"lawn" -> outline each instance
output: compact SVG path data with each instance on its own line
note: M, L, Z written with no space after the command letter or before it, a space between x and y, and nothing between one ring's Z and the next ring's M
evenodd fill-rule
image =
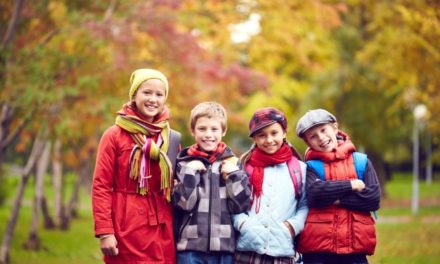
M411 193L411 176L409 174L395 176L386 186L387 198L382 201L382 208L378 211L379 217L377 228L378 242L375 255L368 258L371 264L415 263L440 263L440 202L440 180L435 181L431 186L427 186L423 181L420 185L421 205L420 213L416 216L411 215L410 201ZM43 245L43 250L36 252L24 250L22 246L27 237L31 220L31 206L32 190L26 190L25 198L12 243L11 264L75 264L79 263L83 264L100 263L101 255L98 242L93 236L93 225L91 213L90 196L83 191L81 195L79 218L74 220L67 232L41 229L39 234ZM10 215L12 195L4 206L0 208L0 235L2 236ZM34 186L31 181L28 186ZM48 196L52 192L48 189Z
M39 230L39 234L42 244L42 249L39 251L32 251L24 250L22 245L27 239L31 223L31 211L33 192L31 187L34 183L30 181L25 192L21 210L12 241L12 245L10 255L10 264L20 264L24 263L29 264L85 264L100 263L101 257L98 241L94 238L93 231L93 221L91 213L90 196L82 190L80 197L79 217L71 221L70 227L68 231L54 230L45 230L42 226ZM9 200L3 207L0 207L0 234L3 238L4 230L10 217L12 200L14 199L15 191L18 182L18 178L12 178L8 183L11 188ZM53 193L50 187L50 181L46 180L46 185L49 202ZM68 175L66 182L71 184L73 181L73 175ZM66 198L70 197L70 190L66 190Z
M375 255L369 258L371 264L380 263L386 264L389 263L405 263L436 264L440 262L440 222L432 223L423 223L420 218L411 219L407 223L377 223L378 238L378 242Z
M412 174L398 174L389 182L385 186L387 197L381 201L381 208L378 213L379 217L377 224L377 230L378 242L375 255L369 258L370 262L374 264L403 263L440 263L440 184L439 177L433 184L429 185L422 181L420 183L420 210L416 217L411 214Z

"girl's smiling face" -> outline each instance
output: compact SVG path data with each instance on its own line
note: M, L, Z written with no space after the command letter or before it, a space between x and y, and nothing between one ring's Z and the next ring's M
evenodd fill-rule
M274 154L283 144L286 137L286 133L278 122L277 122L263 128L255 133L252 138L257 147L263 151L268 154Z
M132 100L135 102L137 109L142 117L148 122L153 122L156 115L162 113L164 109L166 98L166 91L163 82L158 79L149 79L141 84L137 90Z

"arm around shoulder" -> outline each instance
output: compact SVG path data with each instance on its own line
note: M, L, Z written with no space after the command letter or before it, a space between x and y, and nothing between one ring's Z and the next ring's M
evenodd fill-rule
M293 230L293 233L295 236L302 232L304 225L309 209L307 205L306 184L306 164L302 162L300 162L301 166L301 170L303 177L302 176L301 191L301 195L298 200L294 216L291 219L285 220L289 223Z
M245 171L240 169L229 173L229 174L226 180L226 189L228 197L227 201L229 209L232 214L236 214L248 211L250 209L251 189L248 176Z

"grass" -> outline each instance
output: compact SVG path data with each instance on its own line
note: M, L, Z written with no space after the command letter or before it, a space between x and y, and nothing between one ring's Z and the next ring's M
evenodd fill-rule
M79 219L75 219L72 223L68 232L57 230L49 231L41 228L39 233L43 249L39 251L33 251L23 250L22 244L26 241L29 229L30 219L30 213L24 214L20 216L20 220L16 228L13 239L12 248L10 254L11 263L53 264L60 263L66 264L89 263L99 263L101 256L98 243L93 237L93 226L90 214L81 213L82 215ZM3 211L0 217L0 222L6 223ZM3 233L3 228L0 232Z
M370 262L374 264L377 263L385 264L390 263L412 263L435 264L440 262L440 222L434 223L422 223L420 219L415 218L405 223L381 223L377 224L378 242L376 249L375 255L369 258Z
M409 199L412 194L412 175L408 173L396 173L396 174L386 187L387 199ZM440 199L440 190L438 182L434 181L433 184L429 185L424 181L420 181L419 184L420 189L419 194L421 199L430 199L435 198Z
M379 212L379 220L376 226L377 230L378 242L375 254L369 258L370 264L417 263L440 263L440 202L440 181L435 181L430 187L421 181L420 186L421 207L418 216L412 216L409 202L411 197L411 174L398 174L386 186L387 198L382 200L382 206ZM93 236L93 220L91 215L90 196L83 191L80 197L80 203L79 218L72 220L69 231L51 230L45 230L42 226L38 232L44 249L37 251L25 251L22 246L28 235L31 218L31 202L33 194L33 182L29 182L12 242L10 257L12 264L53 264L57 263L68 264L79 263L83 264L102 263L98 242ZM8 201L0 210L0 235L2 236L11 212L10 208L15 190L13 187ZM46 181L48 199L50 203L53 192L50 187L50 182ZM74 175L69 175L66 182L72 184ZM13 180L10 186L16 186L17 181ZM430 201L427 207L423 201ZM65 196L70 197L70 189Z
M24 199L22 205L12 241L10 256L10 264L17 264L25 263L30 264L75 264L79 263L84 264L101 263L101 253L99 249L99 242L94 238L93 229L93 221L91 213L90 196L83 191L81 192L80 199L79 217L72 220L68 231L56 230L44 230L40 219L39 237L42 244L42 249L38 251L31 251L23 249L23 244L27 239L31 223L31 211L34 183L30 181L24 195ZM11 206L15 193L11 192L12 194L5 205L0 208L0 234L2 237L11 213ZM46 183L48 203L53 195L53 191L50 187L49 180ZM14 186L14 192L19 179L15 178L8 183L9 186ZM68 175L66 182L72 185L74 175ZM66 190L66 198L69 198L71 190Z
M410 174L397 174L392 181L388 182L385 187L387 197L381 201L381 208L378 213L380 217L376 226L378 241L375 254L369 258L370 263L374 264L415 263L432 264L440 262L440 181L434 181L430 186L422 181L419 183L420 201L420 206L419 213L414 217L411 212L412 178Z

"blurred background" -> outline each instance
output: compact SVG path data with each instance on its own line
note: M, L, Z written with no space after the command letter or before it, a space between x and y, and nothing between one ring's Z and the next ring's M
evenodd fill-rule
M308 109L325 108L335 114L343 131L348 133L359 150L367 153L374 164L381 183L383 197L377 220L378 243L375 255L369 258L371 263L440 263L440 84L440 2L436 0L378 0L372 1L350 0L236 0L153 0L149 1L115 0L42 0L38 1L0 0L0 7L0 236L1 240L0 263L101 263L98 241L93 236L93 223L91 214L90 191L97 146L103 131L114 123L115 113L128 100L129 78L132 71L138 68L156 68L168 77L170 88L168 102L172 115L171 126L183 134L183 147L193 143L188 127L190 109L201 101L219 101L229 111L228 132L224 140L239 155L250 146L247 125L253 111L260 107L273 106L285 112L288 117L288 138L302 154L306 146L294 133L296 122Z

